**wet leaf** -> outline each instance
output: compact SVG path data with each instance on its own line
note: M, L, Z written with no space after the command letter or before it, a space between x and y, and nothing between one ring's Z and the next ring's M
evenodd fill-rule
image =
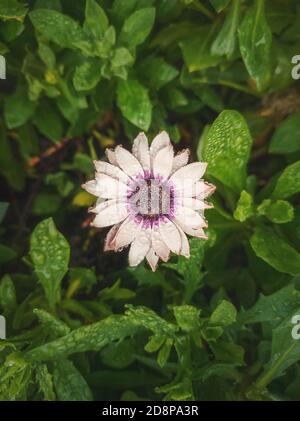
M52 218L49 218L39 223L36 227L31 236L30 245L30 255L33 262L36 274L43 287L50 306L53 308L60 298L60 284L68 269L68 266L70 254L70 248L68 243L64 237L56 228Z

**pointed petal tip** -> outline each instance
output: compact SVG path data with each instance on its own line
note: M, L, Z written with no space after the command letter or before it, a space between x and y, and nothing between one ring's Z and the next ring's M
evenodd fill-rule
M188 253L184 253L180 252L180 255L188 259L190 258L190 253L186 254Z

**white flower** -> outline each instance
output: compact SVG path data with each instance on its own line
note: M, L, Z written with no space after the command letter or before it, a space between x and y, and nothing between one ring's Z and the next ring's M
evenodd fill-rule
M147 138L144 133L140 133L133 142L132 154L121 146L105 150L109 163L102 161L95 161L96 172L95 179L84 184L83 188L92 194L98 197L96 204L90 211L97 215L91 225L101 228L113 225L106 237L105 250L119 251L130 244L129 259L130 266L136 266L145 258L155 272L159 258L165 262L169 259L170 251L189 258L189 244L186 234L201 238L207 238L203 230L207 225L204 215L204 209L213 207L203 200L214 192L215 186L205 182L202 177L207 167L207 163L197 162L188 164L189 150L185 149L174 156L174 151L167 132L162 132L154 138L149 149Z

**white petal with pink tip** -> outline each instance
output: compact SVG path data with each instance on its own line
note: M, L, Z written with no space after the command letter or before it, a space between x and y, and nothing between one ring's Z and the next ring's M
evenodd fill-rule
M171 173L173 173L182 167L186 165L187 165L189 158L190 153L188 149L186 149L176 154L173 160L173 164Z
M154 177L160 177L163 179L167 179L170 175L173 163L173 159L174 153L173 148L172 146L168 146L159 150L154 159L153 165L153 169Z
M125 184L127 184L130 180L127 174L118 167L109 163L102 161L94 161L95 168L98 173L102 173L110 176L124 183Z
M190 180L191 182L195 182L201 179L205 172L207 167L207 163L200 162L196 162L187 165L180 168L170 177L170 181L172 182L176 182L178 180Z
M143 174L143 169L141 165L137 159L129 152L121 146L117 146L115 149L115 156L118 164L123 171L128 175L133 178L139 175Z
M108 199L122 197L127 195L129 189L127 185L106 174L97 173L96 176L96 180L98 192L98 194L100 197Z
M128 207L126 203L124 202L114 202L105 207L102 211L97 214L92 224L93 226L98 227L104 227L119 223L120 222L124 220L128 215Z
M121 225L116 236L115 241L116 248L118 249L128 245L129 244L134 240L139 233L142 225L137 223L129 216Z
M146 256L146 258L153 272L156 270L159 259L159 258L156 254L152 248L151 247Z
M129 262L131 266L136 266L144 259L148 252L150 248L151 244L151 230L146 229L140 231L139 236L136 237L132 243L130 248L129 255Z
M177 254L180 252L181 246L181 237L179 232L177 228L174 223L169 220L166 220L159 225L159 231L163 240L171 251Z
M152 246L156 254L165 262L169 260L170 250L168 246L166 244L162 239L159 229L156 227L152 229Z
M145 171L150 171L150 155L148 142L147 138L144 133L139 133L139 134L135 139L133 143L132 153L138 160L142 166Z
M178 221L184 225L195 227L204 227L207 225L205 221L199 213L194 210L193 209L181 206L176 206L175 216Z
M164 131L163 131L157 135L153 140L150 147L150 156L152 164L153 164L154 159L159 150L163 149L163 148L168 146L172 143L170 143L170 139L168 133Z

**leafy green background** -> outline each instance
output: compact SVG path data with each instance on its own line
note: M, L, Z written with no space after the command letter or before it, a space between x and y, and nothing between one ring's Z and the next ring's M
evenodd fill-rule
M0 340L0 400L299 400L300 342L291 338L292 317L300 312L300 83L291 79L292 57L300 52L300 10L298 0L55 0L0 0L0 52L7 60L7 80L0 80L0 162L1 184L0 223L0 312L7 319L7 340ZM213 199L214 209L207 211L209 240L191 239L191 260L175 256L153 273L143 264L133 269L128 267L126 253L102 253L106 230L91 229L87 208L94 199L79 186L93 175L92 159L103 159L105 147L123 143L126 147L140 130L146 131L150 139L163 128L168 131L177 148L191 147L192 158L209 162L207 178L218 187Z

